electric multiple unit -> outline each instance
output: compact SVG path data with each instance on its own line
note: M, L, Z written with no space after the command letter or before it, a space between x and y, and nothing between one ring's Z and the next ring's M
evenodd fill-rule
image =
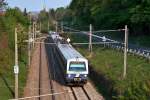
M72 83L70 84L74 83L72 84L78 84L83 83L83 84L87 82L88 76L88 60L85 58L77 51L69 44L65 44L67 43L63 44L61 43L62 39L62 37L61 37L57 34L52 34L51 36L54 41L56 42L57 39L57 48L59 55L59 56L63 62L63 67L65 75L66 83L68 84Z

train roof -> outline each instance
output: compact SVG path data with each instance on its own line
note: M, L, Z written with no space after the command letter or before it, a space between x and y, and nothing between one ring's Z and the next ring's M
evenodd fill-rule
M67 60L72 59L81 58L86 59L77 51L69 44L58 44L58 47L61 52L65 58Z

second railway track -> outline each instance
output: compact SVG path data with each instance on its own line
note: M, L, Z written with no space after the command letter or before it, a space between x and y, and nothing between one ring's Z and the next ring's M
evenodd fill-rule
M55 100L103 100L103 98L95 89L89 81L86 85L79 87L81 86L76 87L68 86L66 86L64 78L63 70L63 66L64 67L60 58L58 55L56 48L56 46L54 45L47 45L46 48L47 53L48 57L48 60L52 60L48 62L53 62L50 64L54 65L49 68L53 71L51 73L55 74L55 77L52 79L55 81L54 86L55 84L55 88L54 91L59 93L63 93L55 96ZM49 38L45 41L50 43L54 42L52 41L51 38ZM94 93L91 93L92 92Z
M51 77L49 75L48 67L48 63L45 50L45 45L43 44L39 44L40 46L40 55L39 53L40 57L39 66L40 64L39 69L39 96L40 94L39 100L53 100L53 96L49 94L51 94L53 93L52 89L53 91L52 85L50 79L51 81ZM46 96L41 96L44 95ZM43 41L42 39L41 41Z
M83 86L67 86L65 83L63 68L64 68L63 63L59 56L58 55L55 45L52 45L44 44L41 43L36 45L35 52L33 53L32 62L32 63L29 69L30 69L28 78L27 83L26 89L24 97L25 100L103 100L103 98L96 90L90 82L89 82ZM44 41L52 43L53 41L49 38L48 38Z

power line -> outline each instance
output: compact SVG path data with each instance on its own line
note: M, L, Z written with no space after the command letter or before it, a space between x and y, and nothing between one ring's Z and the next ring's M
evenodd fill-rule
M121 31L125 31L125 29L118 29L114 30L104 30L92 31L92 33L101 33L104 32L102 33L109 32L114 32ZM64 26L64 28L69 29L74 31L70 33L74 33L82 32L84 31L78 30ZM85 31L83 32L87 32L89 31ZM65 32L66 32L66 31L65 30ZM68 30L68 32L69 32L69 31ZM79 32L76 32L77 31Z
M67 27L69 29L76 31L78 31L79 34L79 32L86 35L90 35L88 34L89 32L82 31L74 29ZM103 39L103 37L96 35L92 34L92 37L94 37L98 38ZM105 39L112 42L119 42L108 38ZM110 31L116 31L114 30L107 30ZM103 29L102 31L104 31ZM106 29L105 31L107 31ZM66 28L66 27L65 26L65 28Z
M119 42L93 42L90 44L105 44L109 43L110 44L117 43ZM86 43L72 43L70 44L77 45L85 45L90 43L88 42L84 42Z
M121 31L125 31L125 29L118 29L114 30L105 30L93 31L93 33L97 33L101 32L105 33L106 32L114 32Z
M40 95L27 97L15 99L8 99L11 100L22 100L35 98L44 97L48 96L57 95L68 93L72 93L72 91L68 91L68 90L65 92L59 92L55 93L47 94Z
M110 43L108 44L113 44L116 43L114 44L118 43L119 44L121 42L93 42L90 44L105 44ZM82 45L89 44L89 42L75 42L73 43L69 43L71 44L78 45ZM40 42L36 42L34 43L41 44L39 43L44 44L53 45L57 45L59 43L52 43Z

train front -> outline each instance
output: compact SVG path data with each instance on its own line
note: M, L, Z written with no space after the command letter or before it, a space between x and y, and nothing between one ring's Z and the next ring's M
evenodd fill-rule
M85 84L87 82L88 76L88 63L87 59L83 58L73 58L75 59L71 59L67 61L67 69L66 80L67 84L71 84L69 85L74 84Z

